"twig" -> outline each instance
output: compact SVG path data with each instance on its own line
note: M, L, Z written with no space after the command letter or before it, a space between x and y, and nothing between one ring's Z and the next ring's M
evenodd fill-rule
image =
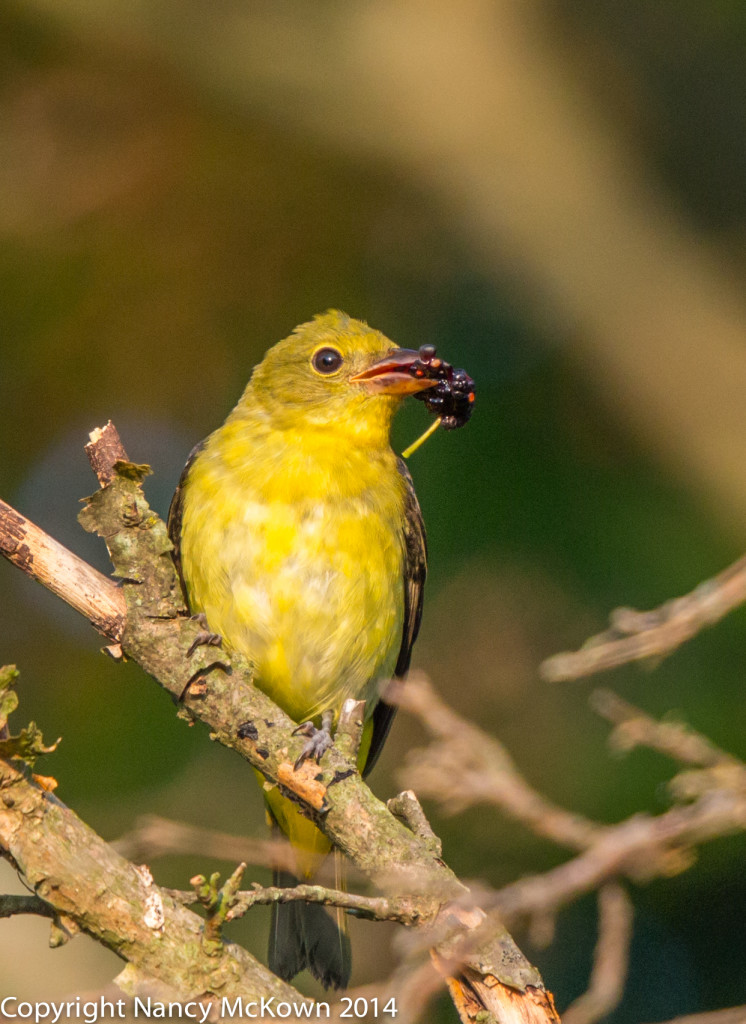
M678 1017L665 1022L665 1024L746 1024L746 1005Z
M217 956L222 952L223 946L222 930L224 923L233 916L232 911L236 905L236 900L239 886L247 865L241 862L222 886L218 886L219 873L214 873L208 880L201 874L190 879L196 898L206 908L206 914L201 943L203 951L210 956Z
M14 915L27 914L49 917L55 917L55 911L49 904L36 895L20 895L2 894L0 898L0 918L6 918Z
M598 937L594 953L594 962L588 989L565 1010L563 1017L564 1024L594 1024L613 1010L619 1003L623 994L628 969L633 919L633 908L628 895L623 887L615 882L608 882L598 890Z
M714 624L746 600L746 555L714 577L700 584L689 594L667 602L654 611L642 612L627 608L616 609L610 616L610 629L589 639L579 651L558 653L544 661L540 668L541 676L549 682L569 681L613 668L632 661L667 656L703 629Z
M644 745L686 765L693 765L693 770L680 772L669 781L668 788L674 799L680 802L695 800L707 792L730 791L746 793L746 764L715 746L709 739L691 729L684 722L670 721L658 721L608 690L597 690L591 695L590 702L594 710L617 725L608 739L612 747L626 752L639 745Z
M237 836L167 819L154 815L146 815L138 819L134 828L112 843L112 847L129 860L145 861L171 854L195 854L233 862L240 861L266 867L279 867L292 872L296 864L296 858L288 842L274 839L263 840Z
M355 911L360 916L375 920L392 921L410 926L419 924L421 920L416 901L403 897L367 896L314 884L300 884L294 887L284 888L272 886L264 887L255 884L252 889L237 892L227 916L229 920L242 917L255 905L271 905L275 903L303 902L333 906ZM169 890L170 895L185 906L198 901L199 895L192 891Z
M445 987L445 979L437 970L429 957L425 960L409 961L399 965L389 977L374 983L346 991L344 1003L332 1003L329 1019L340 1023L350 1019L350 1010L357 1005L367 1006L371 1014L366 1019L386 1020L395 1018L396 1024L412 1024L421 1019L424 1011L434 995ZM389 1005L395 1008L395 1017L390 1017L391 1011L384 1008ZM486 1017L483 1024L489 1024L490 1018ZM377 1011L373 1009L377 1005Z
M29 576L63 599L87 619L99 633L116 642L121 639L126 615L124 595L117 585L55 540L4 501L0 500L0 553Z
M236 911L230 916L242 916L253 904L268 905L274 903L280 903L301 901L339 907L352 910L369 919L393 921L410 926L419 924L422 919L417 907L417 901L401 897L367 896L310 884L301 884L292 888L264 887L255 887L253 891L238 893Z
M508 921L558 909L580 895L592 891L608 879L625 876L637 881L648 881L655 877L673 875L691 865L690 849L702 842L746 829L746 793L722 789L706 793L692 805L674 808L656 817L640 814L605 829L603 834L588 850L569 861L541 875L529 876L506 886L496 893L494 903L502 918Z
M384 984L378 986L380 991L386 994L390 992L395 995L397 1010L397 1024L406 1024L420 1019L425 1009L436 994L443 989L447 981L429 958L427 961L400 969ZM464 1021L464 1014L459 1011L460 1018Z
M721 750L707 738L691 729L685 723L673 721L658 721L609 690L599 688L590 695L590 705L595 712L614 724L615 728L610 735L609 742L615 749L627 752L638 746L646 746L682 763L702 767L730 766L743 765L734 757Z
M537 834L574 849L587 849L601 833L603 827L582 816L558 807L530 786L522 776L506 749L494 738L460 716L442 700L424 675L412 672L405 685L391 685L386 697L419 717L436 741L430 747L409 752L400 773L401 778L421 794L435 799L450 813L478 803L490 803L528 826Z
M413 832L428 843L438 857L442 855L442 842L433 830L415 793L412 789L408 789L389 799L386 804L389 810Z
M89 443L83 446L90 464L101 486L105 486L112 482L115 477L115 467L117 462L125 462L129 460L115 425L109 420L105 426L91 431Z

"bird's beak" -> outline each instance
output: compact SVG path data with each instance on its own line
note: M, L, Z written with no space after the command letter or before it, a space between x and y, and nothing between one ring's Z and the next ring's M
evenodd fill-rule
M369 392L392 395L403 395L413 394L434 386L439 382L433 379L413 375L412 368L420 356L417 351L404 349L393 349L382 359L350 378L351 382L363 384Z

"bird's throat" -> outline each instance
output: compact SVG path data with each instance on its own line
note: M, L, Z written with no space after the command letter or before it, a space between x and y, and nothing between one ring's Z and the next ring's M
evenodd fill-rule
M388 426L379 432L365 431L362 441L343 424L312 429L275 429L264 422L258 430L256 423L248 424L234 417L211 437L206 456L221 461L225 472L234 480L244 480L250 491L259 492L265 501L313 502L355 498L366 492L384 490L400 490L397 460L389 444ZM394 501L401 499L397 492Z

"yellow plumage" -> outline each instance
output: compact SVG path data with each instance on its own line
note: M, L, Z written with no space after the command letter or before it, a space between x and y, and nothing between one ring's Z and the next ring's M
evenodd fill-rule
M204 613L211 630L221 635L226 646L253 660L257 684L296 721L319 720L323 711L338 713L346 697L365 700L369 723L360 763L364 765L380 682L406 667L417 625L424 568L424 537L410 480L388 444L391 419L402 396L424 386L406 373L406 357L393 370L386 360L394 348L382 334L340 313L330 312L301 327L267 353L226 423L196 449L186 469L172 508L172 529L191 611ZM266 797L272 814L298 850L298 875L309 877L331 844L291 803L273 789ZM273 965L285 976L304 962L327 984L345 984L348 967L327 970L305 947L297 960ZM420 564L413 566L413 550L421 554Z
M395 526L403 517L404 489L393 453L376 453L349 448L343 432L331 425L327 434L295 432L293 438L273 429L248 405L222 429L213 434L191 469L185 486L181 549L183 570L195 610L205 612L210 628L254 661L258 685L298 722L314 718L327 708L339 708L345 698L370 699L377 679L391 675L400 645L403 613L402 546Z

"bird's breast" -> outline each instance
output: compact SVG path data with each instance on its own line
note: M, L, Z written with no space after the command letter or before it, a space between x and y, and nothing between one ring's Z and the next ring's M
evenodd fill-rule
M329 707L337 710L348 696L371 701L377 681L392 674L403 632L403 489L394 459L373 464L336 457L337 466L323 464L316 473L326 484L299 489L299 472L292 462L282 470L275 461L262 477L231 473L220 459L196 459L185 488L181 550L183 574L193 610L204 611L211 629L221 634L227 646L240 651L256 663L257 683L296 720L310 719Z

